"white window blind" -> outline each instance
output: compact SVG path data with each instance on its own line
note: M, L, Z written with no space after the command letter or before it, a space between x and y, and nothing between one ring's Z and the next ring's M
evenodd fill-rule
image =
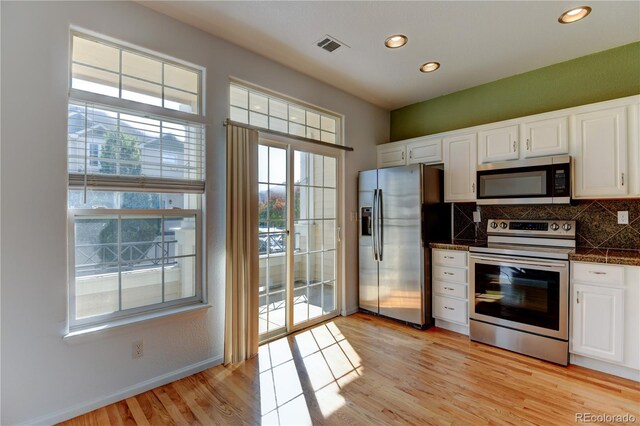
M109 106L91 104L83 101L70 100L68 110L68 161L69 183L71 187L83 186L114 190L121 189L164 192L204 192L204 142L205 130L202 124L144 114Z

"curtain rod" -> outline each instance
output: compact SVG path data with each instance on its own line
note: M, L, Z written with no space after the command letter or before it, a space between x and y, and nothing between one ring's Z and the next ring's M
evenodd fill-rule
M233 125L238 127L242 127L258 131L264 133L293 139L326 147L331 148L337 149L345 151L354 151L354 148L347 146L324 142L304 137L293 135L286 133L268 129L258 127L226 119L223 123L224 126Z

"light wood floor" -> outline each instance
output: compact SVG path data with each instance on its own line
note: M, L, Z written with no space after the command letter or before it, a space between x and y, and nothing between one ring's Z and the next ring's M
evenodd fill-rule
M467 337L436 328L420 331L391 321L361 314L345 318L341 317L300 333L262 346L258 357L234 367L219 366L73 419L68 425L123 424L284 424L474 424L548 425L575 424L575 413L612 414L632 413L640 423L640 384L576 366L566 368L484 345L469 342Z

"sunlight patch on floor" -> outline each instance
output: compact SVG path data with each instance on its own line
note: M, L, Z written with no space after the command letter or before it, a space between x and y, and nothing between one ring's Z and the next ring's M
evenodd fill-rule
M346 401L341 394L341 389L363 374L361 359L335 324L330 322L295 335L291 347L287 337L259 346L259 357L261 412L263 425L304 425L312 423L308 402L310 398L315 400L322 415L325 419L345 405ZM304 388L308 389L305 395Z

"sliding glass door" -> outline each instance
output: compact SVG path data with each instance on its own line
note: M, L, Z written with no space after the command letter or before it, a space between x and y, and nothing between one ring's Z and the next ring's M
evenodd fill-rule
M259 148L259 227L258 231L260 276L259 291L259 324L260 340L264 341L336 315L338 311L339 253L338 223L339 201L339 155L312 149L303 149L279 139L275 140L261 140Z
M293 310L293 323L297 325L333 312L336 306L336 226L337 206L336 183L337 177L336 158L295 150L294 155L294 215Z

